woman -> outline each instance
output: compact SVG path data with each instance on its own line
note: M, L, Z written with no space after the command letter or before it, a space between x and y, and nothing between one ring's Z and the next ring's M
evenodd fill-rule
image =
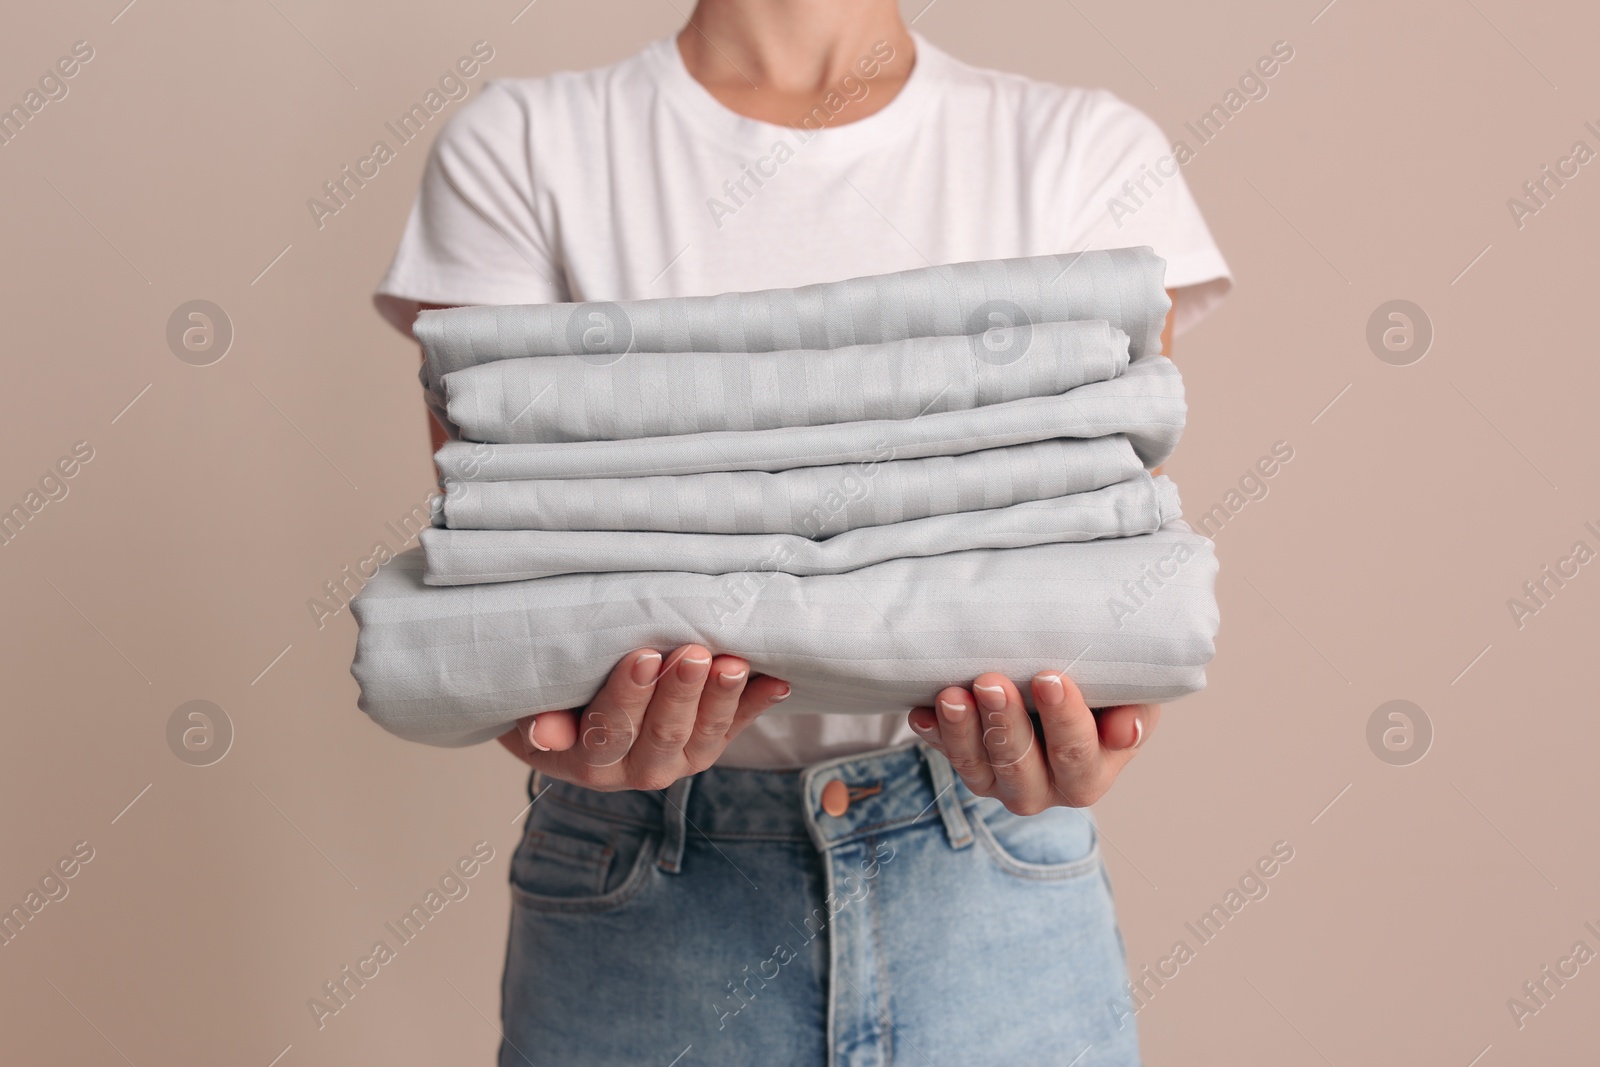
M631 652L588 708L526 719L500 741L533 768L529 822L510 874L516 903L504 983L502 1064L940 1063L1118 1065L1139 1063L1122 946L1088 808L1155 730L1161 709L1143 704L1091 711L1063 670L1032 679L1037 725L1010 679L993 672L939 693L933 707L868 716L770 715L789 689L731 653L697 646ZM381 312L407 332L419 307L650 298L790 286L943 263L1146 244L1166 259L1174 306L1164 341L1208 312L1230 285L1227 268L1186 188L1154 123L1108 93L1056 87L964 65L909 31L892 0L701 0L683 31L608 69L492 82L439 135L396 259L375 297Z

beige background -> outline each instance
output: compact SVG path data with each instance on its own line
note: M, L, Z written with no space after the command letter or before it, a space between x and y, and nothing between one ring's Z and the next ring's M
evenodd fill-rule
M96 456L0 555L5 720L0 756L0 902L8 908L78 840L96 856L0 957L0 1026L7 1062L51 1064L489 1063L508 900L503 881L524 799L521 768L496 748L437 751L387 737L355 710L348 615L318 631L305 604L428 491L431 476L413 349L371 312L367 296L391 256L426 150L413 143L319 233L304 203L479 38L497 49L489 75L533 74L615 61L680 24L673 3L483 2L241 3L102 0L11 9L0 42L0 101L10 104L77 39L97 54L0 156L7 381L0 502L9 508L78 440ZM964 59L1052 80L1110 86L1177 135L1280 38L1296 57L1185 171L1240 284L1221 309L1177 347L1193 399L1191 427L1170 470L1197 515L1282 439L1296 456L1218 536L1224 628L1209 690L1170 709L1155 740L1100 807L1132 965L1153 964L1276 840L1292 843L1295 859L1139 1013L1151 1064L1553 1064L1591 1061L1600 1024L1600 965L1589 965L1519 1030L1505 1002L1600 923L1595 704L1600 562L1589 564L1519 631L1506 600L1599 525L1593 327L1600 164L1590 164L1519 231L1505 202L1600 120L1593 5L1475 0L1177 4L938 1L915 28ZM497 849L489 868L323 1032L304 1002L480 838ZM175 759L163 732L175 707L197 697L221 704L237 731L226 759L201 769ZM227 358L205 368L175 359L163 336L172 309L198 297L223 306L237 334ZM1379 362L1364 340L1368 315L1395 297L1420 303L1437 333L1426 359L1404 368ZM1378 760L1364 732L1373 709L1395 697L1420 704L1436 732L1426 759L1402 768Z

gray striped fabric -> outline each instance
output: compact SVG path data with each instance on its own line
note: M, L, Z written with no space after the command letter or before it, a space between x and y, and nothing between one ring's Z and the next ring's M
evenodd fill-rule
M803 349L830 349L922 337L979 335L993 327L1104 319L1128 336L1131 359L1160 351L1160 335L1170 303L1164 291L1165 263L1148 246L938 266L788 289L607 303L489 306L420 312L413 331L428 355L421 374L436 412L444 413L443 376L474 365L512 358L566 354L601 357L629 352L770 352Z
M1050 543L1077 542L1150 533L1180 516L1177 488L1166 478L1139 470L1127 480L1095 490L1008 506L914 519L887 526L866 526L820 540L794 534L709 534L618 531L474 530L425 529L420 536L426 564L423 580L430 585L454 585L525 580L563 574L639 571L682 571L706 574L763 574L775 571L796 575L842 574L889 560L980 549L1003 549Z
M1170 700L1203 687L1217 626L1212 545L1181 521L1172 484L1145 472L1168 458L1185 423L1179 372L1156 352L1167 309L1163 262L1145 248L943 266L789 290L633 302L449 309L418 316L429 404L466 432L435 456L448 493L439 523L504 529L427 529L420 547L385 564L351 604L360 629L353 668L366 712L399 736L448 746L494 738L525 714L584 705L628 650L695 643L748 658L754 670L789 680L794 694L770 714L833 712L872 714L928 703L939 689L993 669L1020 681L1043 669L1065 669L1093 706Z
M599 364L594 357L559 355L500 360L463 369L443 376L448 415L465 440L502 443L618 440L717 431L738 431L885 419L908 419L935 412L974 408L1028 397L1052 395L1119 375L1128 363L1128 337L1102 320L995 329L974 337L920 338L818 351L755 352L630 353Z
M447 528L462 530L587 530L741 534L785 533L820 538L857 528L978 510L1096 490L1144 470L1126 438L1120 436L1085 439L1055 439L958 455L797 468L777 472L731 471L672 476L461 482L447 484L443 512Z
M1020 399L982 408L941 412L911 419L854 422L825 426L799 426L764 430L711 432L634 440L533 444L448 443L434 456L442 476L451 482L692 474L720 471L775 471L801 467L952 455L1055 438L1092 438L1124 433L1143 464L1153 469L1169 456L1181 433L1186 413L1181 376L1171 362L1162 356L1150 356L1131 363L1125 373L1111 380L1089 384L1059 395Z
M444 587L424 585L422 551L415 548L383 566L351 605L360 629L352 671L361 688L360 706L384 727L402 737L442 745L464 745L494 738L524 714L581 706L592 698L622 654L643 646L666 650L691 641L748 658L754 670L789 680L794 695L772 713L823 712L876 713L927 703L939 689L993 670L1021 680L1043 669L1067 669L1092 706L1170 700L1203 688L1218 621L1213 589L1216 564L1210 543L1178 520L1151 535L896 559L844 574L805 576L777 573L712 576L679 571L565 575L526 581Z

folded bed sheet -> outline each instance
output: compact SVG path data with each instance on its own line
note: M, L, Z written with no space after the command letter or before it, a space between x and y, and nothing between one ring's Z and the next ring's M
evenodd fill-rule
M993 329L977 336L925 337L820 351L632 353L601 363L588 356L556 355L500 360L458 370L443 377L448 415L465 440L500 443L620 440L703 432L910 418L935 412L975 408L1027 397L1051 395L1119 375L1128 363L1128 337L1102 320Z
M799 349L830 349L923 337L980 335L991 328L1084 320L1105 320L1128 336L1130 357L1135 360L1160 351L1160 335L1170 303L1164 289L1165 263L1148 246L937 266L793 288L706 296L589 303L473 307L421 311L413 329L427 356L420 373L434 411L447 418L442 380L449 373L496 360L549 355L611 356L631 352L775 352Z
M821 540L794 534L710 534L621 531L469 530L424 529L420 536L426 564L423 580L428 585L455 585L515 581L564 574L640 571L682 571L714 575L748 572L756 577L771 571L797 575L842 574L893 559L981 549L998 549L1149 534L1181 516L1177 488L1166 478L1139 470L1127 480L1093 491L965 513L941 515L855 529Z
M671 476L447 482L443 509L444 525L452 529L495 530L646 531L735 534L789 533L817 538L863 527L992 508L1091 491L1123 480L1144 470L1126 437L1050 440L948 456L795 468L778 472L730 471Z
M593 697L619 658L636 647L672 648L691 641L748 658L754 670L787 679L794 695L772 713L818 712L875 713L929 703L938 689L995 669L1022 683L1041 669L1067 669L1092 706L1170 700L1202 688L1217 625L1212 545L1179 521L1143 536L896 559L842 574L803 576L780 573L713 576L679 571L564 575L524 581L449 587L426 586L422 551L415 548L384 565L351 605L360 629L352 671L361 688L360 706L385 728L405 738L443 745L465 745L493 738L524 714L581 706Z
M525 479L623 477L696 474L720 471L778 471L801 467L953 455L1056 438L1095 438L1123 433L1145 467L1153 468L1169 457L1182 431L1186 413L1181 375L1166 357L1150 356L1130 364L1123 375L1051 396L1026 398L974 409L939 412L915 418L741 431L722 431L617 441L499 444L451 441L434 455L442 478L452 481L500 481Z

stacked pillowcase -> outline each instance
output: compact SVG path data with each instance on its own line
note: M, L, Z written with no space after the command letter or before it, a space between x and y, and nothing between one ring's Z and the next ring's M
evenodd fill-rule
M1212 546L1182 523L1173 484L1149 473L1174 449L1186 414L1178 370L1156 351L1168 306L1161 259L1143 248L945 266L786 290L614 303L462 308L421 313L415 331L427 354L421 377L431 405L458 437L436 455L446 494L421 546L385 565L352 604L360 629L355 666L363 709L396 734L437 744L469 744L498 735L522 715L585 704L628 650L699 643L792 683L794 695L777 710L875 713L929 703L938 689L995 669L1022 682L1041 669L1066 669L1093 705L1169 700L1202 688L1217 625Z

